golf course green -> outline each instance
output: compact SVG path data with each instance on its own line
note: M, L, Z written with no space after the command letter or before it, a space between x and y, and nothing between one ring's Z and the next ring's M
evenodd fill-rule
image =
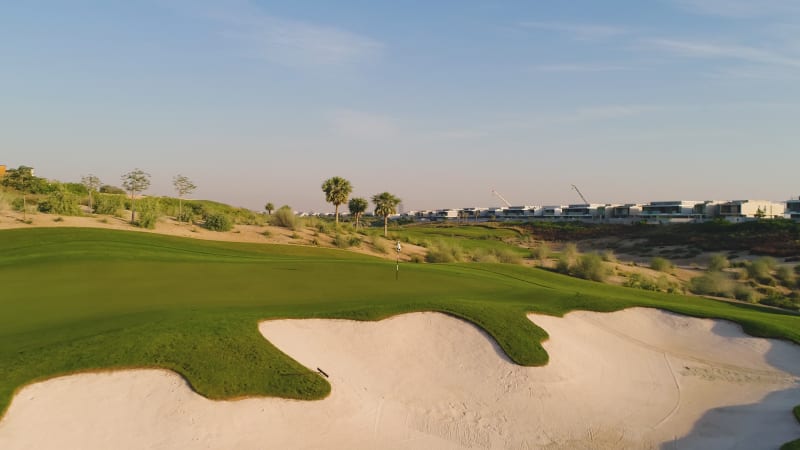
M0 416L6 411L16 390L29 383L79 371L159 366L177 372L200 394L215 399L262 395L313 400L328 395L329 384L266 341L257 330L259 320L279 318L339 318L375 320L410 311L439 311L471 321L490 334L513 361L523 365L544 365L549 357L539 344L548 334L525 318L528 311L560 316L572 310L612 311L634 306L655 307L692 316L727 319L739 323L750 335L786 339L800 344L800 316L760 307L630 289L586 281L520 265L498 264L402 264L397 281L394 262L340 250L284 245L222 243L133 232L76 228L37 228L0 231Z

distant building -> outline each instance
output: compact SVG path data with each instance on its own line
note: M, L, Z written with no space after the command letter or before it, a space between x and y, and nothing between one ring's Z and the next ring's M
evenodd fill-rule
M566 207L559 205L551 205L549 206L542 206L537 216L542 217L551 217L549 218L560 217L562 214L562 209Z
M503 217L506 219L523 219L533 217L535 214L536 209L534 206L524 205L519 206L510 206L503 209Z
M773 202L766 200L734 200L719 204L719 216L725 218L730 221L737 222L749 219L760 218L769 218L784 217L785 205L780 203Z
M623 205L612 205L606 208L606 217L612 219L627 219L637 217L641 215L642 211L642 206L638 204L625 204Z
M698 201L678 200L673 201L656 201L642 206L641 217L648 220L652 220L676 222L688 221L694 219L701 219L704 217L696 212L695 206L703 203Z
M800 196L798 199L788 200L785 204L785 208L784 217L790 219L796 220L800 220Z
M606 210L610 205L602 204L571 204L564 208L561 209L561 218L584 219L594 219L605 218Z

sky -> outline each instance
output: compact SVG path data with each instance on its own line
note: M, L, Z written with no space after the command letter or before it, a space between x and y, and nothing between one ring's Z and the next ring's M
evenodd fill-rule
M516 206L581 203L573 184L594 204L666 200L788 199L800 195L800 3L796 0L575 0L567 2L522 0L378 1L356 0L319 1L101 0L0 2L0 164L33 166L39 176L72 182L91 172L107 184L120 185L122 174L139 167L152 175L151 195L175 195L171 179L181 173L199 186L192 196L261 210L266 201L304 211L332 211L321 190L322 180L336 175L351 180L354 196L368 198L385 190L401 198L403 210L501 205L490 189L495 189Z

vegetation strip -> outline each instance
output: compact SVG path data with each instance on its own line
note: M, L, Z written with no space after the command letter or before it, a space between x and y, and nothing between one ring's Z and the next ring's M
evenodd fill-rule
M0 411L5 412L14 393L23 385L64 374L93 370L139 367L160 367L178 372L199 394L215 399L263 395L314 400L328 395L331 386L320 376L280 376L287 373L314 374L263 339L256 326L260 320L283 318L333 318L377 320L405 312L438 311L470 321L485 330L515 363L531 366L547 364L548 356L540 344L548 334L526 318L525 313L534 312L560 316L572 310L613 311L634 306L654 307L697 317L727 319L741 324L745 332L755 336L781 338L800 343L800 317L754 306L630 289L577 279L543 270L505 264L406 264L402 278L395 282L393 262L337 250L287 246L224 243L101 229L51 229L0 230L0 284L4 291L0 301Z

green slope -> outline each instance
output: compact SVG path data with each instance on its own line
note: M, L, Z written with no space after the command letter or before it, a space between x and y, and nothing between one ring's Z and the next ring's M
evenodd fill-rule
M515 362L526 365L546 364L548 356L539 344L548 335L525 317L526 311L560 315L575 309L611 311L633 306L656 307L694 316L736 320L751 335L789 339L800 344L800 317L750 306L615 287L571 278L541 270L509 265L479 264L438 265L405 263L396 282L393 262L332 249L212 242L140 233L92 229L53 228L0 231L0 414L5 411L15 390L28 383L61 374L97 369L129 367L162 367L181 373L198 393L213 398L267 395L305 399L323 398L330 390L328 383L283 354L258 334L257 321L270 318L321 317L374 320L409 311L440 311L471 321L486 330Z

